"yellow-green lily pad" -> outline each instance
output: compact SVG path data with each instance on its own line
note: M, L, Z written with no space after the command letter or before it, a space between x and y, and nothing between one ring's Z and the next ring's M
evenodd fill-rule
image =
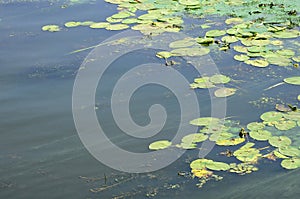
M81 25L81 22L71 21L69 22L67 22L63 25L66 25L64 26L68 28L73 27L77 27Z
M206 48L190 47L192 48L178 48L171 51L172 54L176 56L202 56L208 54L210 51L210 49Z
M238 52L243 53L247 53L248 51L246 47L242 46L234 46L233 49Z
M105 28L108 30L123 30L129 28L129 26L125 24L110 24Z
M289 130L295 127L297 126L295 125L297 125L295 121L289 120L287 121L279 121L275 123L275 127L279 130Z
M60 31L60 27L57 25L46 25L42 27L42 29L43 31L56 32Z
M285 78L283 81L286 83L296 85L300 85L300 76L295 76L293 77Z
M279 148L279 152L284 155L286 156L295 157L300 157L300 149L297 148L292 146L285 146L287 147L283 147Z
M214 42L214 39L212 38L204 38L198 37L197 39L196 37L196 42L200 44L209 44Z
M192 169L196 169L198 170L203 169L207 166L205 165L213 162L213 160L201 158L199 159L197 159L191 162L190 164L190 168Z
M226 31L222 30L211 30L207 32L206 33L206 37L217 37L222 36L226 34Z
M182 48L191 46L195 44L195 40L192 38L186 38L184 39L175 41L170 43L169 46L171 48Z
M283 168L288 169L296 169L300 167L300 159L298 158L288 158L290 159L286 159L282 160L281 165Z
M161 51L157 53L156 52L156 56L160 58L168 58L172 56L172 53L167 51Z
M283 117L283 114L279 112L271 111L270 112L266 112L261 115L260 118L265 121L267 122L271 122L278 121Z
M190 134L183 137L181 141L185 143L197 143L205 141L208 137L209 136L201 133L193 133L195 134Z
M275 147L279 147L278 148L289 146L292 142L287 136L274 136L270 138L269 139L269 144Z
M166 140L159 140L161 141L156 141L150 144L149 147L150 150L158 150L168 148L170 146L171 146L172 143L170 141Z
M229 164L222 162L212 161L214 162L210 162L206 164L206 168L211 169L209 170L221 171L225 171L230 169L230 168Z
M232 139L218 140L217 139L216 144L222 146L230 146L237 145L245 141L245 138L230 138Z
M247 127L249 130L254 131L260 130L264 128L265 126L266 125L260 122L252 122L248 124Z
M222 41L226 43L234 43L238 41L240 41L234 36L225 36L221 38Z
M296 56L298 57L292 57L293 61L298 62L300 62L300 56Z
M183 149L193 149L197 148L197 144L195 143L189 143L183 142L181 143L176 145L176 147Z
M300 34L300 32L297 30L285 30L283 31L275 32L273 35L274 37L279 38L297 38Z
M250 57L246 55L242 54L238 55L235 55L234 58L235 60L244 62L245 61L250 59Z
M246 60L244 63L257 67L267 67L269 64L269 62L265 60L261 59L255 59L253 60Z
M224 88L220 88L215 91L214 94L216 97L226 97L231 96L235 94L236 90L235 88L228 88L222 87Z
M227 132L216 132L218 133L214 133L210 135L209 139L210 141L225 140L229 139L235 136L234 135L234 134Z
M284 158L289 158L289 157L282 154L277 150L279 149L275 150L274 149L273 153L277 158L286 159Z
M98 23L93 23L88 27L95 29L101 28L105 28L109 25L111 25L107 22L96 22Z
M200 117L202 118L198 118L190 121L191 126L192 125L201 126L205 126L214 125L218 124L220 120L219 118L209 117Z
M256 140L261 141L265 141L269 139L272 135L271 132L270 132L266 130L262 130L260 129L256 131L252 131L249 133L250 137L251 137Z
M212 76L209 78L209 81L215 84L225 84L229 82L230 82L230 78L227 76L221 74L217 74Z

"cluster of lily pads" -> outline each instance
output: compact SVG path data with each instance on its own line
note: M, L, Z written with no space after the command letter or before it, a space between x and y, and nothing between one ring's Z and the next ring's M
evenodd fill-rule
M194 79L194 83L190 84L190 87L193 89L202 88L213 88L219 86L217 85L221 85L229 83L231 81L230 77L221 74L217 74L210 77L206 76L197 78ZM214 91L214 95L217 97L227 97L235 94L236 90L235 88L231 88L221 87Z

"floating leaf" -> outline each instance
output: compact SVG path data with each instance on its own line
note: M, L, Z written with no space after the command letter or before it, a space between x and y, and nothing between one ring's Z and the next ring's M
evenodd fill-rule
M253 164L245 163L239 163L241 164L232 163L231 165L230 163L231 170L230 168L229 172L236 173L242 175L250 173L257 171L258 171L258 168L252 165Z
M271 122L278 121L283 117L283 114L279 112L271 111L270 112L266 112L261 115L260 118L265 121L267 122Z
M210 141L225 140L229 139L235 136L234 135L234 134L227 132L219 132L215 133L215 132L211 135L210 135L209 139Z
M208 164L213 162L213 160L212 160L201 158L202 159L197 159L191 162L190 164L190 168L193 169L202 170L200 169L205 169L207 163Z
M123 30L129 28L129 26L125 24L110 24L105 28L108 30Z
M279 148L279 152L284 155L292 157L300 156L300 149L297 148L292 146L285 146L287 147L283 147Z
M225 171L230 169L230 167L227 163L212 161L214 162L210 162L206 164L206 168L211 169L209 170L221 171Z
M90 25L90 28L96 29L99 28L105 28L109 25L111 25L107 22L97 22L99 23L94 23Z
M159 140L161 141L156 141L150 144L149 147L150 150L158 150L168 148L170 146L171 146L172 143L170 141L166 140Z
M276 157L283 159L288 158L288 157L282 154L277 150L274 150L273 153Z
M291 111L293 112L289 112L283 115L284 117L285 118L289 120L300 121L300 111Z
M279 38L297 38L300 34L300 32L297 30L284 30L286 31L275 32L273 35L274 37Z
M300 167L300 159L298 158L288 158L290 159L286 159L282 160L281 165L283 168L288 169L296 169Z
M231 139L221 140L217 140L216 143L217 145L224 146L228 146L237 145L245 141L245 139L243 138L233 138Z
M233 47L235 51L242 53L247 53L248 51L246 47L242 46L235 46Z
M272 146L280 148L283 147L289 146L291 143L291 142L290 138L289 138L285 136L274 136L269 139L269 144L273 145Z
M227 24L239 24L243 22L244 20L241 18L228 18L230 19L226 19L225 22Z
M251 145L247 146L243 146L239 149L234 152L233 155L239 160L243 162L256 162L261 155L258 149L252 148L250 147Z
M196 38L196 41L200 44L209 44L214 42L214 39L212 38L202 38L198 37L200 38Z
M227 97L235 94L236 90L235 88L228 88L222 87L224 88L217 89L214 93L216 97Z
M279 121L275 123L275 127L279 130L289 130L295 127L297 126L295 125L297 125L295 121L289 120L287 121Z
M169 46L171 48L182 48L191 46L195 44L195 40L192 38L186 38L184 39L175 41L170 43Z
M221 38L222 41L226 43L233 43L238 41L238 39L234 36L225 36Z
M192 171L190 171L194 174L193 175L199 178L206 178L212 175L214 173L211 171L209 171L205 169L192 169Z
M183 142L181 143L176 145L176 147L184 149L193 149L197 148L197 144L193 143L189 143Z
M67 22L63 25L66 25L64 26L69 28L72 27L76 27L81 25L81 22L69 21L71 22Z
M218 74L211 76L209 79L209 81L215 84L225 84L229 82L230 82L230 78L224 75L220 74Z
M56 25L46 25L42 27L43 32L44 31L55 32L60 31L60 27Z
M226 31L222 30L211 30L207 32L206 33L206 37L217 37L222 36L226 34Z
M198 118L191 121L190 122L191 125L202 126L214 125L219 123L220 119L212 117L200 117L202 118Z
M265 126L266 125L260 122L252 122L248 124L247 127L249 130L254 131L260 130L264 128Z
M281 50L277 50L276 53L285 57L291 58L292 57L296 54L295 53L293 50L287 49L283 49Z
M286 83L296 85L300 85L300 76L295 76L293 77L285 78L283 81Z
M296 62L300 62L300 56L298 56L296 57L291 58Z
M160 58L168 58L172 56L172 53L167 51L161 51L157 53L156 56Z
M234 58L235 60L240 61L245 61L250 59L250 57L246 55L241 54L239 55L235 55Z
M249 133L250 137L259 141L265 141L269 139L272 135L271 132L270 132L266 130L262 130L260 129L256 131L252 131Z
M187 143L196 143L205 141L208 137L207 135L199 133L193 133L195 134L190 134L183 137L181 141Z
M198 5L201 3L197 0L179 0L179 3L183 5L189 6L193 6Z
M281 66L285 66L283 67L291 65L291 60L289 58L278 55L275 54L274 56L270 56L266 55L264 56L269 63L274 65Z
M203 48L193 47L191 48L178 48L171 51L171 53L177 56L202 56L208 54L210 51L211 50L207 48Z
M269 65L268 61L260 59L256 59L254 60L246 60L245 63L253 66L260 67L267 67Z

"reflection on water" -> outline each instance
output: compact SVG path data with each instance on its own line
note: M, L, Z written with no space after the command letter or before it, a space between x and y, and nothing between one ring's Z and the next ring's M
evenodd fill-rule
M26 3L0 4L0 65L1 69L0 80L1 123L0 156L0 198L59 198L63 197L84 198L110 198L114 196L140 198L150 197L165 198L180 198L184 197L197 198L239 198L243 197L252 198L268 197L281 198L296 198L299 193L299 171L285 171L278 165L266 160L263 165L259 165L260 171L249 175L240 177L226 173L223 180L219 182L209 182L201 189L196 188L197 180L189 177L189 162L197 157L197 152L188 152L173 164L162 170L148 174L128 174L115 171L101 164L92 157L83 146L78 137L73 121L71 107L71 99L73 83L77 71L87 52L68 55L71 51L97 44L115 33L102 30L91 30L87 28L70 29L55 33L43 33L40 29L42 25L50 23L61 23L72 20L102 20L114 12L115 7L99 1L95 5L87 4L76 5L61 9L62 2L51 3L46 2ZM256 120L261 113L270 109L272 105L268 105L257 108L247 102L259 99L262 95L261 90L277 83L279 78L289 76L292 72L281 68L273 69L272 74L268 69L261 73L257 73L257 68L245 68L235 64L225 58L221 58L215 61L221 71L229 75L237 81L231 86L238 86L239 94L228 99L228 116L233 116L239 119L244 124ZM178 119L177 102L169 91L145 87L136 97L137 101L133 109L137 113L134 117L137 123L144 124L148 122L145 112L152 103L163 102L170 110L170 120L164 132L170 134L177 129L176 123ZM138 142L125 135L120 135L108 116L110 99L104 88L102 94L100 87L96 97L98 109L97 114L105 123L112 139L116 144L129 149L134 147L138 150L147 151L147 147L151 140ZM138 61L154 61L160 63L151 52L137 52L133 56L141 59L125 58L128 67ZM288 94L296 91L283 89L284 86L275 91L270 90L268 94L284 101L292 101ZM209 99L207 91L200 91L198 95L203 95L200 104L203 115L209 115ZM194 71L182 63L175 67L187 74L192 82ZM114 79L121 72L116 69L107 73L107 79ZM214 157L220 150L216 147L208 156ZM247 84L245 80L253 79L253 84ZM269 77L265 78L266 73L271 73ZM185 175L177 175L180 171Z

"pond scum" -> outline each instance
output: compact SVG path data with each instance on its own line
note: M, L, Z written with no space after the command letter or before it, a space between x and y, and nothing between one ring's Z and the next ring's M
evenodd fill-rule
M209 20L200 26L205 33L195 38L191 37L171 42L168 46L174 50L157 52L156 56L165 60L167 65L173 65L166 60L171 57L182 56L201 56L210 54L212 47L216 47L221 51L235 50L236 54L232 58L249 66L262 68L269 67L288 67L292 70L299 70L300 54L299 30L300 18L299 13L300 1L292 1L276 0L272 1L258 0L105 0L106 2L118 5L118 13L106 18L106 21L68 21L61 25L50 24L42 27L43 31L57 32L66 29L84 26L92 29L123 30L130 28L139 31L148 36L154 37L164 32L177 32L185 30L184 16L203 19L207 16L224 16L225 29L214 29L215 22ZM200 148L198 144L208 139L214 141L217 145L227 147L221 154L229 158L227 163L202 158L193 160L190 164L191 174L200 179L199 188L210 179L218 180L223 177L213 174L217 171L231 172L241 175L248 174L258 170L257 163L264 158L280 162L281 166L286 169L296 169L300 167L300 111L295 106L278 104L273 110L262 114L258 120L245 125L240 125L237 121L207 117L203 117L192 120L189 124L199 126L199 131L182 138L181 143L172 143L168 140L158 140L149 145L149 150L162 150L172 147L176 147L191 150ZM193 89L203 89L217 87L219 83L227 85L232 79L224 75L213 75L215 76L197 78L189 85ZM234 88L221 87L214 92L215 97L227 97L235 94L238 90ZM300 75L282 79L282 84L291 84L299 89L300 83ZM266 147L261 148L254 146L259 142L265 142ZM235 145L239 146L235 151L230 148ZM294 98L300 100L300 92ZM286 48L286 42L292 47ZM81 49L73 52L79 52L86 49Z

